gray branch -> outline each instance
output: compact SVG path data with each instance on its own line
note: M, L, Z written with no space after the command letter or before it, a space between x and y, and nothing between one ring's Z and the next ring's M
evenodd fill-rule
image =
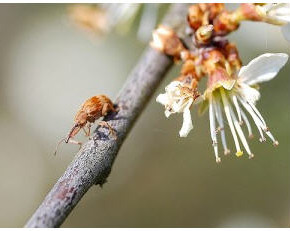
M112 138L109 134L108 130L104 128L97 128L93 135L92 139L85 143L65 172L59 179L42 203L27 223L25 227L59 227L90 187L96 184L103 185L106 181L118 152L121 146L138 116L145 107L146 104L173 63L170 58L148 47L145 51L120 92L115 102L120 108L118 113L111 114L104 118L114 129L117 135L117 139ZM187 7L185 4L172 5L163 22L162 23L175 28L178 24L183 24L185 20Z

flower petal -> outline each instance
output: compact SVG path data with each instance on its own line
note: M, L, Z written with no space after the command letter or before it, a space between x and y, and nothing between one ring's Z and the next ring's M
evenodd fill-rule
M177 88L180 84L181 86L181 82L177 81L172 81L170 84L165 87L165 91L168 92L174 92L179 88Z
M261 82L268 81L275 77L279 71L286 63L288 59L288 55L283 53L266 53L252 60L248 65L241 68L239 74L239 78L245 83L249 85L252 85Z
M189 105L188 107L186 107L183 113L183 124L181 130L179 132L180 137L187 137L187 136L189 133L193 128L192 120L191 118L191 114L189 109Z
M218 82L227 90L231 90L235 84L236 82L236 80L225 80Z
M249 86L250 85L245 84L241 84L240 93L241 97L247 101L253 103L251 104L255 104L258 99L259 101L260 95L259 91L254 88Z
M167 94L159 94L157 98L156 97L156 102L157 102L163 105L167 105L169 103L169 99Z
M280 3L278 4L271 4L271 5L267 11L267 16L274 19L275 20L282 22L290 22L290 4L286 3Z
M287 25L282 26L281 30L285 39L289 42L290 42L290 23L285 24Z
M166 108L165 112L164 112L166 117L168 118L173 112L172 112L167 109Z

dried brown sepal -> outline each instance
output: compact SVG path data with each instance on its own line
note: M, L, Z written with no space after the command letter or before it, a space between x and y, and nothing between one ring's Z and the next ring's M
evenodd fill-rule
M227 60L231 66L235 71L238 71L241 67L242 64L241 59L240 59L238 50L235 44L233 43L227 43L223 49L224 54Z
M211 91L212 91L221 86L221 84L224 88L228 89L231 88L233 83L234 83L232 78L228 73L226 69L221 67L218 67L210 72L209 71L209 75L207 83L207 89Z
M181 70L181 74L185 76L190 75L195 76L193 77L197 77L196 70L195 66L197 65L195 64L194 60L187 60L187 62L186 60L182 66Z
M210 51L205 54L205 58L203 62L203 68L204 70L208 76L207 87L207 91L211 92L212 91L218 87L222 85L225 89L230 89L232 88L234 83L235 83L235 77L234 77L232 68L222 52L217 49L215 49Z
M225 68L225 64L226 60L225 57L222 52L217 49L214 49L203 53L203 64L204 70L208 73L212 72L214 70L218 67L222 67Z

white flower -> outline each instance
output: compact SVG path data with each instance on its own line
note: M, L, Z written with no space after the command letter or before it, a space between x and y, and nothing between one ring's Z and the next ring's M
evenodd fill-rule
M186 137L193 127L190 110L190 108L194 101L194 94L187 94L189 93L183 89L188 89L182 82L176 81L172 81L165 89L166 93L162 94L159 95L156 99L157 102L163 104L165 107L165 116L168 118L171 114L176 113L183 113L183 124L181 129L179 132L180 137Z
M290 4L288 3L280 3L276 4L270 3L272 4L267 4L263 6L258 6L259 11L264 18L265 16L265 21L275 24L282 25L282 32L286 40L290 41Z
M268 20L274 23L281 24L289 23L290 21L290 4L288 3L280 3L276 4L270 3L271 4L267 4L261 7L261 9L266 16Z
M288 54L278 53L274 54L266 53L252 60L248 65L241 68L235 83L231 89L224 88L220 81L215 83L218 87L211 86L214 91L206 92L205 96L207 101L209 104L209 114L211 137L212 138L216 161L220 162L221 160L218 154L217 134L220 130L221 135L221 139L225 154L229 153L226 142L222 109L223 108L229 126L233 137L236 148L236 155L240 157L243 153L240 144L240 140L250 159L254 156L250 149L243 131L241 125L245 123L250 137L252 137L252 129L250 123L244 110L251 116L260 134L260 140L261 142L266 140L264 133L272 140L274 145L277 146L278 142L271 133L264 119L258 110L255 105L256 101L260 98L260 92L253 86L259 83L271 80L276 76L279 71L286 63L288 59ZM217 120L218 126L215 125Z

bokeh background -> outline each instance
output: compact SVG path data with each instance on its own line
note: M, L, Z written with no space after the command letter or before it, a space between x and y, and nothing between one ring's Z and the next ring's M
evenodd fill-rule
M178 72L178 67L173 68L167 76L138 120L124 144L116 160L111 174L103 188L97 187L91 188L64 223L62 227L289 227L290 205L290 131L289 80L290 66L289 61L275 79L262 85L261 90L262 98L258 103L258 107L266 119L272 131L281 144L275 149L270 142L260 144L255 130L256 139L249 141L256 158L249 160L246 155L238 159L234 154L223 158L221 164L216 164L210 140L208 116L198 117L194 109L193 114L195 128L186 139L177 137L182 121L182 116L178 115L165 119L163 107L155 102L155 98ZM114 98L144 49L145 44L137 40L136 29L139 23L134 23L132 31L125 35L113 33L101 38L89 35L72 24L67 15L68 5L58 4L0 4L0 141L0 206L0 227L22 227L69 164L78 149L75 145L62 145L57 156L53 156L55 145L58 141L71 127L74 115L83 101L93 95L102 93ZM244 22L238 31L228 37L237 44L244 64L264 52L281 52L290 53L289 43L284 40L279 28L261 23ZM86 140L80 134L78 140ZM229 138L230 145L233 150L233 143ZM237 6L232 4L227 7L234 8Z

